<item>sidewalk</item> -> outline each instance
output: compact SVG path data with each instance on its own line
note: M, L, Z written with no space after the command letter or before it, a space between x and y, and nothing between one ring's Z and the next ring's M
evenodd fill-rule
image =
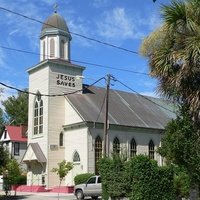
M15 195L15 191L11 191L11 195L6 197L4 191L0 191L0 200L5 200L18 199L22 200L23 199L33 199L31 198L38 199L39 197L43 197L43 200L48 199L50 198L48 197L52 197L52 199L57 199L58 193L46 192L36 192L38 193L32 192L18 192L16 193L16 197L13 195ZM59 196L60 196L60 200L65 199L75 199L75 196L71 193L60 193Z

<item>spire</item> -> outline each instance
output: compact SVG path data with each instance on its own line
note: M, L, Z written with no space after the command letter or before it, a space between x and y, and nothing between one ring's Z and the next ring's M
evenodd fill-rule
M58 4L56 2L53 7L54 9L54 13L57 13L58 8Z

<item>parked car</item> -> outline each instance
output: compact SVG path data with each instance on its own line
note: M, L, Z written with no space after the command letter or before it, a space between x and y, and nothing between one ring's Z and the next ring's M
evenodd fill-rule
M84 199L84 197L89 196L93 198L94 199L98 199L98 197L102 195L102 194L101 177L99 176L93 176L89 178L86 183L82 184L75 185L74 190L74 195L75 195L77 199Z

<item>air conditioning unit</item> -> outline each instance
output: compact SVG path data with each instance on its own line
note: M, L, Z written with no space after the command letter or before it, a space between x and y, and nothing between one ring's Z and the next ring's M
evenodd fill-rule
M50 150L55 151L59 150L58 149L58 145L54 144L50 144Z

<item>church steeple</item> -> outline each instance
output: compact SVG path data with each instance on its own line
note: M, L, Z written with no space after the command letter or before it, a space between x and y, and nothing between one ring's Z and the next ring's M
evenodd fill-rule
M70 61L70 42L72 38L66 23L63 17L60 16L57 12L57 7L54 13L54 14L49 17L43 24L40 36L40 61L42 61L48 59L63 59L69 61Z

